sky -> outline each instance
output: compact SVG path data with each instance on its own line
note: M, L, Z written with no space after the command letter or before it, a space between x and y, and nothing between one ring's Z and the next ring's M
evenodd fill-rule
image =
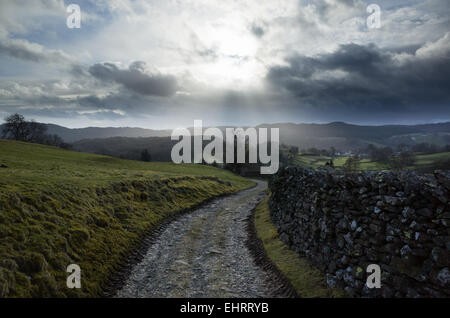
M192 126L195 119L209 126L242 126L281 122L320 123L339 121L367 125L428 123L450 121L450 6L448 0L370 0L146 0L32 0L1 0L0 5L0 118L16 112L41 122L53 123L73 128L91 126L138 127L158 129ZM81 28L69 28L66 23L72 12L66 12L69 4L77 4L81 11ZM369 4L376 4L380 10L379 28L370 27L374 11L368 10Z

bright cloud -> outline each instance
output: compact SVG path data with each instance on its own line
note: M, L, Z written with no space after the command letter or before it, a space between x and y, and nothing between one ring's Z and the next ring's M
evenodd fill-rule
M126 125L134 121L142 126L163 128L191 123L195 117L214 124L255 124L265 121L320 121L343 120L351 113L351 121L369 123L394 121L400 118L411 121L450 119L449 98L441 72L449 66L449 47L450 9L446 0L409 1L378 1L382 11L382 29L368 29L366 25L368 2L361 0L274 0L270 1L174 0L124 0L78 1L82 11L82 29L67 29L66 22L68 1L56 0L19 1L0 2L0 113L21 111L38 119L46 119L73 126L84 126L101 121L106 125ZM419 95L412 99L407 95L412 92ZM415 76L415 81L408 81L409 76ZM435 84L433 88L427 86L426 82Z

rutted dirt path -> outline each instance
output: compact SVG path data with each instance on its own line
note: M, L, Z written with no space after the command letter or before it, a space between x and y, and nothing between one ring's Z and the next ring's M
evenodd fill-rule
M121 289L117 292L116 297L273 297L274 283L269 281L266 273L255 264L246 244L248 235L246 227L248 218L252 210L264 197L264 191L267 187L266 182L256 181L258 186L228 197L218 199L186 215L182 216L169 224L157 238L147 252L142 261L133 267L130 275Z

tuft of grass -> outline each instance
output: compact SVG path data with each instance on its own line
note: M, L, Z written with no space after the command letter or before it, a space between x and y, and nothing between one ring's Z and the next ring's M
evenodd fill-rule
M8 167L0 169L0 297L96 297L101 295L108 279L125 260L130 251L137 247L142 237L156 227L166 218L179 211L193 207L215 196L234 193L251 186L253 182L217 168L198 165L177 165L169 163L146 163L63 150L52 147L4 140L0 140L0 161ZM81 267L82 289L67 289L66 284L67 275L66 268L71 264L77 264Z
M267 255L277 267L286 277L291 283L300 297L305 298L327 298L346 297L344 291L327 287L324 276L319 270L310 264L307 260L288 248L279 238L279 234L275 226L272 222L270 217L270 213L268 205L268 196L256 207L255 214L255 225L258 236L263 243Z

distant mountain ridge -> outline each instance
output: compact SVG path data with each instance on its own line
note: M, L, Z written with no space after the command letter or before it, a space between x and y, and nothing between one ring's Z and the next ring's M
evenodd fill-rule
M335 137L358 138L365 138L377 140L391 137L397 135L401 135L419 133L426 133L443 132L450 133L450 122L434 124L420 125L394 125L372 126L366 126L349 124L342 122L334 122L326 124L296 124L292 123L270 124L263 124L256 127L279 127L285 134L290 131L295 132L298 136L307 137Z
M280 128L280 143L297 146L301 148L315 147L324 149L332 146L338 149L346 149L362 147L370 143L381 145L395 146L399 143L414 143L425 141L440 144L450 144L450 122L418 125L396 125L368 126L349 124L342 122L333 122L327 124L289 123L261 124L255 128ZM141 128L123 127L92 127L72 129L52 124L46 124L48 128L48 133L57 135L67 142L87 146L88 142L79 143L82 141L96 139L95 144L99 145L101 139L121 137L134 138L167 137L171 135L172 130L157 130ZM224 132L226 127L217 127ZM142 140L136 143L142 146ZM134 143L130 138L128 143ZM89 151L93 150L89 145ZM194 130L189 127L190 132Z
M129 137L133 138L140 137L161 137L170 136L172 130L155 130L142 128L126 127L97 127L77 128L73 129L53 124L47 124L49 134L56 134L66 141L71 143L85 139L92 139L116 137Z
M369 144L373 144L379 146L389 146L394 147L401 143L409 144L413 144L421 142L429 142L440 146L450 143L450 122L444 123L420 125L398 125L366 126L354 125L341 122L335 122L326 124L265 124L257 127L280 127L280 142L285 144L298 146L302 149L311 148L327 149L331 147L342 150L352 150L364 148Z

